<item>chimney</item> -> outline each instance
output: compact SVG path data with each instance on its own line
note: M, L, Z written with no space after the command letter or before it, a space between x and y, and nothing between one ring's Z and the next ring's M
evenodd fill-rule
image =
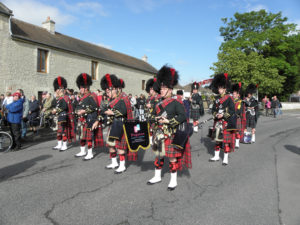
M48 16L46 21L42 23L42 27L44 28L52 34L55 34L55 22L52 20L51 20L49 16Z
M148 61L148 58L145 54L142 58L143 61L146 62Z

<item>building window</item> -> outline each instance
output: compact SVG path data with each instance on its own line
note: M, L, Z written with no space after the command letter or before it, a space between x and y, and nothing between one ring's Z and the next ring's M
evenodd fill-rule
M48 52L47 50L39 49L38 48L37 61L37 72L46 73L47 73L47 64L48 56Z
M142 90L145 90L145 80L142 80Z
M97 80L97 74L98 62L92 61L91 68L91 75L93 80Z

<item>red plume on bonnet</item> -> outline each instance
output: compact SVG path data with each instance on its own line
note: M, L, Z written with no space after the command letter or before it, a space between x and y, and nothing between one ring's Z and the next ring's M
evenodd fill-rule
M172 81L171 83L173 86L174 82L175 70L174 68L170 68L171 73L172 77Z
M85 73L82 74L84 80L84 84L87 85L87 74Z
M177 71L173 68L168 66L169 65L163 65L165 66L161 67L157 74L157 82L159 85L160 88L162 85L167 86L167 87L172 89L178 84L179 76Z
M58 89L63 89L67 88L67 82L63 77L59 76L58 77L54 79L53 83L54 91L56 91Z
M108 83L108 86L111 87L112 87L112 82L111 81L110 74L106 74L105 76Z
M226 79L227 81L228 79L228 73L224 73L224 75Z
M57 78L59 88L60 87L62 87L61 77L59 76Z
M242 83L240 82L237 84L239 85L239 89L241 89L242 85Z

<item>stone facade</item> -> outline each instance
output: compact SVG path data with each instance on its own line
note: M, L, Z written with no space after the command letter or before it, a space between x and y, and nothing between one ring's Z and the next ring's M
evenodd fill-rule
M80 73L85 72L91 75L91 65L92 61L98 62L96 74L96 78L91 89L94 91L100 88L100 78L107 73L115 74L124 80L126 86L124 92L135 94L146 93L142 89L142 83L153 77L154 74L149 73L116 64L103 61L78 54L36 44L32 42L20 40L11 38L9 26L9 17L0 13L0 42L1 46L0 61L0 93L3 93L7 90L15 91L18 88L22 88L27 96L33 94L38 95L39 92L46 91L53 92L53 80L58 76L65 77L68 83L68 87L78 91L76 84L76 78ZM48 50L47 73L41 73L37 72L37 59L38 49Z

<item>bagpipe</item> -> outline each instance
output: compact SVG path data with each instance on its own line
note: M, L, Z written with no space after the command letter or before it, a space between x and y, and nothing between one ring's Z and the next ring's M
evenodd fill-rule
M85 118L85 122L89 123L88 126L91 127L92 127L93 123L97 120L101 122L101 126L104 128L108 126L112 123L113 119L113 116L109 116L104 113L109 109L109 105L107 104L100 105L100 107L94 107L90 105L85 105L79 104L76 108L74 113L77 119L82 122ZM77 113L81 110L85 110L85 113L80 115Z

